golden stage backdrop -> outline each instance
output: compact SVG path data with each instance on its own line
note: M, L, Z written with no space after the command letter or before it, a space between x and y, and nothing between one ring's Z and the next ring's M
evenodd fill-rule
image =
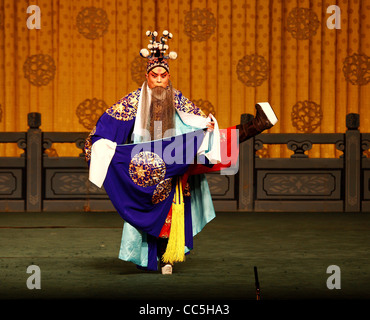
M239 123L241 113L254 113L255 102L269 101L276 111L280 122L268 132L275 133L332 133L345 131L345 115L352 112L360 114L360 130L369 132L370 116L370 0L232 0L150 0L0 0L0 131L27 131L27 113L32 112L42 113L42 131L89 131L103 111L126 94L140 86L144 79L145 61L139 55L139 50L149 44L145 32L169 30L175 36L169 42L170 49L178 52L178 59L170 62L172 83L206 112L213 112L223 128ZM308 154L313 157L338 157L334 147L323 146L311 149ZM272 146L264 150L264 155L271 157L288 156L292 153L284 146ZM78 155L79 151L68 145L57 145L56 150L59 155ZM1 144L0 155L12 156L20 153L17 147Z

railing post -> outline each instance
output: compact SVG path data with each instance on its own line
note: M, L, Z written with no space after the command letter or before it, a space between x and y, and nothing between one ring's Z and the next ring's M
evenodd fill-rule
M254 163L255 159L254 148L254 138L251 138L246 141L240 144L239 149L239 190L238 209L242 211L254 211ZM253 119L253 115L249 114L241 114L241 124L247 123Z
M346 116L346 124L347 130L345 136L345 212L359 212L361 209L361 203L360 184L361 179L360 175L361 169L361 140L360 133L358 129L360 122L359 114L351 113Z
M42 209L42 163L41 165L42 157L42 138L41 129L38 128L41 124L41 113L28 113L28 124L29 128L27 132L27 147L26 151L27 157L27 166L26 203L26 210L30 212L40 212Z

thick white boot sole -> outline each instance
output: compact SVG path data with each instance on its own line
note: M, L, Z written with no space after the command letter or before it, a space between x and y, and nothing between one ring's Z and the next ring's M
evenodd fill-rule
M261 102L257 104L261 107L261 108L272 125L275 125L278 121L278 119L271 106L268 102Z
M165 265L165 266L161 268L162 275L163 274L165 275L172 274L172 265L168 264Z

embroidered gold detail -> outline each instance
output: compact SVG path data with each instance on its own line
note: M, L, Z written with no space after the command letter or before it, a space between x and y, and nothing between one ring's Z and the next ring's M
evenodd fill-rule
M207 118L203 111L199 108L192 102L184 96L183 97L182 93L177 90L173 90L175 91L175 108L179 110L187 113L196 115L201 116L205 118Z
M172 187L172 178L169 178L164 180L159 183L154 191L152 198L152 203L155 204L156 204L166 199L170 194ZM167 222L167 220L166 218L166 223L171 223L169 222L171 221Z
M94 126L94 127L90 133L85 141L84 150L85 156L85 160L88 161L91 159L91 152L92 144L91 137L95 134L96 130L96 126Z
M136 116L141 89L141 88L137 89L137 90L130 93L126 96L121 99L111 107L110 108L106 110L106 113L111 116L118 120L127 121L134 119Z
M147 187L152 186L159 183L164 179L166 172L166 166L164 161L156 154L152 152L148 151L143 151L134 156L131 161L129 165L129 173L131 178L134 183L138 185L143 187Z
M141 166L136 167L136 173L139 178L144 178L145 176L145 168L144 170L143 165L139 165Z
M187 182L183 190L183 195L186 196L191 196L190 190L190 186L188 182Z
M172 220L172 215L170 216L168 215L165 221L166 224L171 224Z

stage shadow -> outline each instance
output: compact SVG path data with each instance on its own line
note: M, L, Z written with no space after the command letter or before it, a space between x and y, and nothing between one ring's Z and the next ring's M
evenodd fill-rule
M100 258L90 259L89 265L92 269L108 272L109 274L120 275L136 275L146 273L158 273L158 271L148 271L137 268L135 264L112 257L113 258Z

